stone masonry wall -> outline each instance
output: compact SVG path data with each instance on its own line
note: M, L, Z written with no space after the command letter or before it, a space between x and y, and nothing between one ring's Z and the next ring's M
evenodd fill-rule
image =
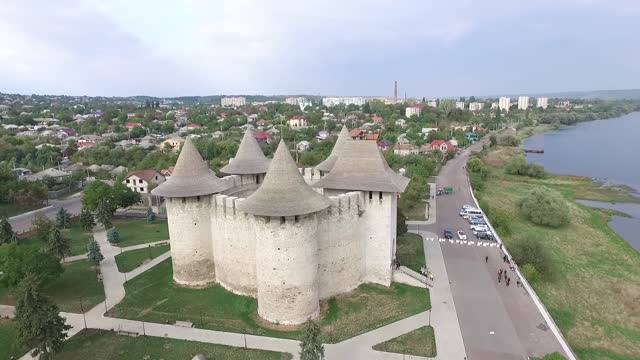
M215 281L214 259L211 244L210 218L211 200L210 195L200 197L178 198L168 199L166 204L171 248L171 255L173 266L173 279L177 284L192 286L203 286Z
M213 196L211 229L217 281L224 287L237 294L256 296L257 292L256 275L256 235L250 225L249 215L236 209L237 204L244 199L222 195Z
M306 216L278 218L253 217L252 222L255 233L259 235L257 243L256 261L258 300L258 312L261 317L271 322L283 324L299 324L319 316L318 267L318 245L316 233L318 225L318 219L316 213Z
M360 197L358 192L352 192L329 197L336 204L330 207L320 216L317 234L318 238L318 265L319 295L321 299L327 298L338 294L350 291L359 286L362 281L364 265L363 259L362 242L358 232L359 222Z

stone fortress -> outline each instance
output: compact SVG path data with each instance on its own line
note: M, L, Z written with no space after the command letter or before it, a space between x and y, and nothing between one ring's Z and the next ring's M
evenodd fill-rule
M189 139L185 141L172 176L153 190L152 194L166 198L174 281L184 286L199 287L217 283L232 292L257 298L259 316L274 323L295 325L319 317L321 300L352 290L365 282L391 285L396 243L396 225L397 197L407 186L409 179L393 172L387 164L375 141L351 140L348 130L344 126L329 158L314 168L298 169L284 141L280 142L272 160L265 157L251 130L247 128L235 158L220 171L230 176L217 178Z

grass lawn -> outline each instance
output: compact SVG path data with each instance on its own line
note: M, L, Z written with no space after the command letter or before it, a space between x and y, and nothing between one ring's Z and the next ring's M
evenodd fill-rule
M67 228L62 230L63 236L70 239L71 243L71 255L79 255L87 253L86 246L87 248L87 243L93 239L93 233L91 230L87 231L83 230L80 225L79 221L75 221ZM21 243L29 245L32 244L39 244L43 247L46 247L46 243L38 241L32 237L21 239Z
M183 320L193 322L195 327L234 332L288 338L299 338L301 331L289 331L269 329L260 325L257 313L257 302L254 298L232 294L219 286L214 286L204 289L190 289L173 285L171 261L169 259L125 284L127 294L123 301L111 311L111 316L162 323L169 321ZM332 342L348 338L428 309L430 304L424 290L400 284L394 284L389 288L373 285L363 285L351 293L339 296L329 302L327 313L322 320L325 342Z
M416 234L409 233L405 233L397 239L396 257L401 265L405 266L419 273L422 266L425 266L425 257L422 237Z
M161 219L157 219L151 223L147 223L146 219L138 218L116 218L112 220L113 225L117 228L120 238L119 246L124 247L146 243L160 241L169 239L167 220Z
M535 179L504 174L500 166L508 158L500 148L487 154L487 163L491 163L491 174L480 197L492 207L501 208L513 216L511 235L502 237L508 247L519 239L537 233L542 235L545 247L549 248L557 269L553 279L546 279L533 285L535 289L579 358L583 360L600 359L622 360L640 359L640 254L629 245L607 225L611 212L581 205L574 199L583 199L605 201L617 201L633 200L625 192L615 188L601 189L599 185L581 177L551 175L545 179ZM556 191L568 202L572 221L569 225L556 229L534 225L519 214L516 203L532 189L541 185Z
M201 353L208 359L216 359L235 360L246 359L269 360L283 360L292 358L290 354L262 350L248 349L173 339L142 336L138 337L120 336L108 331L96 330L83 330L66 342L63 351L53 358L60 360L83 360L87 359L100 360L183 359L191 359L196 355Z
M0 319L0 359L9 359L12 357L19 358L28 352L30 349L18 346L16 339L17 327L15 322L11 320L5 319Z
M426 218L426 213L425 215L426 207L426 200L422 200L413 206L409 208L403 208L402 210L406 218L407 216L408 220L420 220L424 221Z
M80 313L82 308L86 311L97 304L103 301L105 297L102 284L98 281L92 264L87 260L82 260L64 264L65 271L59 278L45 286L42 292L58 305L61 311ZM15 297L12 291L7 288L0 287L0 303L10 305L15 305Z
M375 350L403 354L427 357L436 357L436 347L434 333L434 329L430 326L424 326L408 333L376 345L372 348Z
M10 203L0 203L0 218L8 217L8 218L45 207L45 205L21 205Z
M170 250L169 245L162 245L158 246L150 246L149 248L127 251L114 257L120 272L128 272L133 270L143 264L144 261L148 259L152 259L161 255Z

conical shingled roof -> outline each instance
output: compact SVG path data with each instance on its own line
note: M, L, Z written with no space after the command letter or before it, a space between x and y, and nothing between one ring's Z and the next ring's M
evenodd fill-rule
M346 142L331 172L315 183L312 187L345 190L379 191L384 192L400 193L404 191L410 180L394 172L387 164L375 141L360 140Z
M269 168L270 160L263 154L262 150L253 135L253 131L249 128L247 128L244 135L237 152L235 158L232 159L230 163L221 169L220 171L227 174L241 175L246 174L259 174L266 173Z
M238 203L238 209L254 215L276 217L301 215L313 213L324 209L333 204L329 199L313 190L304 180L297 167L285 143L281 141L276 151L263 183L254 193L243 201Z
M343 147L344 143L351 140L349 131L344 124L334 146L331 153L328 158L316 166L315 169L325 172L330 172L334 166L340 154Z
M191 140L187 138L182 148L173 173L164 183L152 190L151 194L170 198L181 197L190 197L213 194L226 190L232 185L220 179L210 170Z

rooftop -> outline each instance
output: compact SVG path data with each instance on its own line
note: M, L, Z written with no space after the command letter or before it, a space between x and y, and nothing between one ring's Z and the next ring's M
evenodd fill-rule
M263 183L253 194L237 205L239 209L248 213L259 216L269 216L273 217L302 215L316 212L331 206L331 201L308 186L299 171L285 143L281 141L276 151Z
M222 168L220 171L227 174L234 174L238 175L247 174L257 174L266 173L269 168L270 161L263 153L253 134L252 130L248 128L245 132L244 136L241 142L235 157L231 160L229 164Z
M151 191L153 195L168 197L192 197L217 193L228 189L231 185L215 176L199 153L195 146L188 137L185 141L176 164L174 173L163 183Z
M331 153L328 158L319 164L315 168L318 170L325 172L329 172L333 167L340 153L344 143L351 140L349 131L346 126L343 126L337 140Z
M344 143L337 160L330 173L319 180L313 186L319 188L324 188L344 190L379 191L384 192L400 193L404 191L410 180L394 172L387 164L375 141L348 141Z

